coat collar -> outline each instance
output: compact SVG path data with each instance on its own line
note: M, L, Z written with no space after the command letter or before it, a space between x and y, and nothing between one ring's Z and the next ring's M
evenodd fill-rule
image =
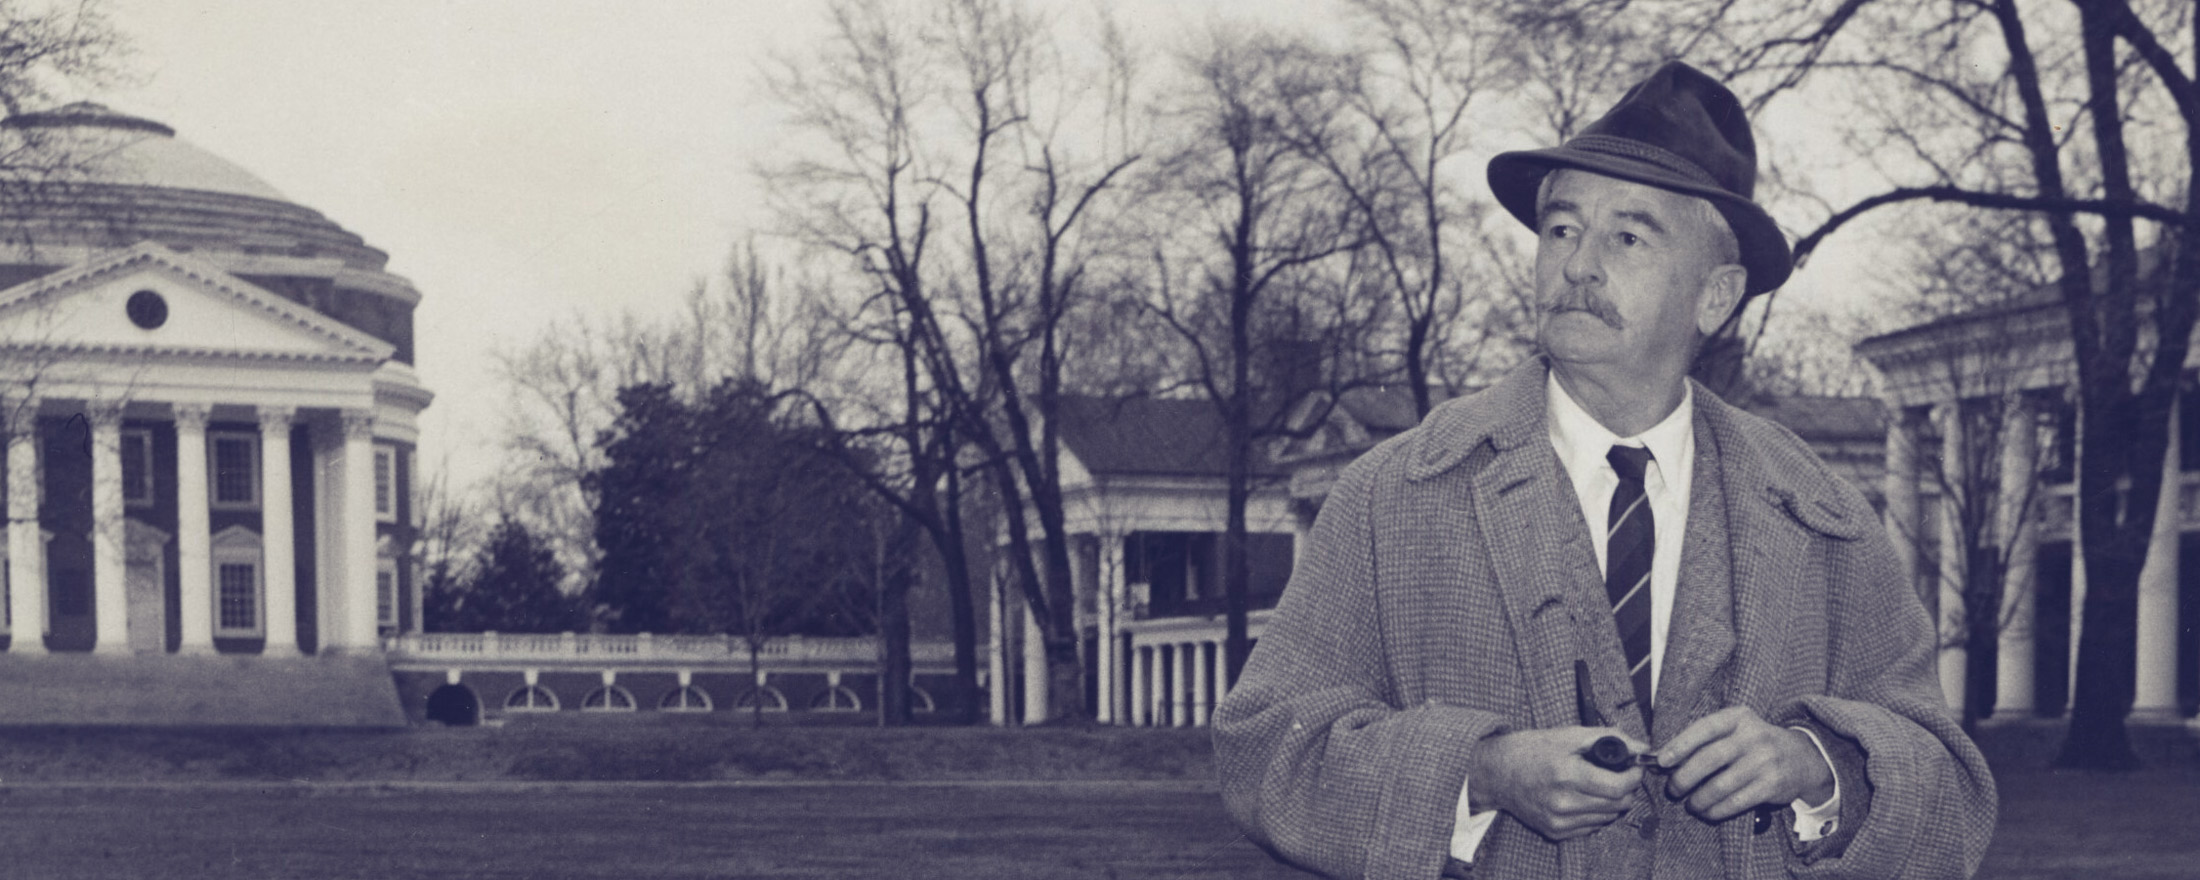
M1693 384L1699 448L1707 431L1720 453L1720 466L1729 490L1737 500L1766 498L1807 528L1845 541L1861 538L1877 523L1848 500L1853 490L1843 484L1787 429L1733 407L1699 384ZM1479 393L1448 402L1429 413L1409 450L1406 478L1417 481L1434 478L1459 465L1485 442L1500 454L1532 442L1548 443L1546 396L1548 363L1537 357L1512 370L1499 383Z
M1485 442L1491 444L1497 452L1507 452L1532 441L1547 442L1545 384L1549 366L1537 357L1512 370L1497 384L1481 392L1444 403L1427 415L1409 453L1408 479L1429 480L1457 466Z

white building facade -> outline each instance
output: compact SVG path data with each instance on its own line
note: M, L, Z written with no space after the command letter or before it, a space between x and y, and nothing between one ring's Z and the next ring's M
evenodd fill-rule
M1865 340L1856 350L1879 370L1888 413L1885 442L1885 516L1890 536L1939 619L1942 636L1941 675L1949 706L1996 723L2062 717L2071 703L2086 589L2083 548L2075 526L2077 419L2075 376L2061 305L2047 296L1965 314ZM2140 578L2133 723L2183 723L2200 703L2200 643L2190 631L2200 604L2200 431L2194 431L2193 384L2189 377L2174 412L2154 530ZM1964 613L1964 590L1971 565L2002 569L2000 605L1986 617ZM1979 625L1996 629L1985 643L1966 638ZM1973 648L1991 643L1985 657Z
M1219 423L1213 405L1204 399L1070 400L1063 403L1061 468L1077 623L1087 685L1086 703L1098 722L1131 726L1205 726L1228 684L1222 552L1227 506ZM1045 661L1038 626L1021 597L1003 588L1006 577L990 578L988 667L984 671L994 724L1016 724L1043 719L1048 697ZM1263 450L1247 509L1248 554L1252 570L1248 638L1256 642L1287 578L1303 524L1292 513L1283 472Z
M0 249L0 401L6 422L6 655L16 658L86 655L111 658L380 656L383 636L418 630L421 601L406 560L413 535L412 484L419 415L433 398L412 369L412 313L420 297L407 280L383 271L386 255L228 162L177 139L169 128L86 103L0 122L0 133L68 154L55 181L12 195ZM48 663L43 672L66 677L70 666Z

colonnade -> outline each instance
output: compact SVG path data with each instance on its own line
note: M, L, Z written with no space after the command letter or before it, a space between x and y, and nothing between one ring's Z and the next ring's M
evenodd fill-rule
M362 409L340 409L313 454L318 511L319 643L327 650L378 651L373 413ZM49 584L40 511L43 486L37 418L41 402L19 398L6 401L7 541L8 610L12 628L9 654L46 654L47 589L22 587ZM216 405L205 402L168 403L176 440L176 493L180 639L178 654L215 654L216 591L210 510L212 505L207 429ZM299 655L291 437L299 410L286 406L224 407L232 413L249 409L257 420L262 604L266 656ZM124 410L120 404L93 402L81 410L90 427L94 654L130 653L122 445Z
M1126 717L1120 722L1132 726L1207 726L1215 706L1226 691L1226 656L1223 641L1208 639L1153 641L1132 637L1128 653Z
M1903 411L1889 421L1885 444L1885 523L1904 571L1919 572L1921 544L1930 528L1939 548L1935 582L1926 598L1935 611L1943 643L1938 668L1949 708L1960 713L1965 706L1969 655L1961 641L1965 568L1961 517L1949 486L1965 485L1963 468L1990 465L1965 456L1967 424L1956 402L1944 402L1928 409ZM2069 503L2041 472L2036 406L2022 395L2010 395L2003 403L1995 466L1999 486L2018 488L1997 493L1989 541L2007 549L1997 648L1993 718L2012 720L2068 708L2036 705L2038 550L2044 505ZM2178 613L2181 474L2174 417L2148 558L2140 575L2134 720L2178 718ZM2063 665L2072 679L2064 694L2075 693L2076 651L2082 629L2085 582L2082 549L2073 520L2069 608L2069 661ZM1928 419L1939 434L1939 475L1928 471L1920 446ZM1921 486L1936 485L1942 498L1934 522L1923 522Z

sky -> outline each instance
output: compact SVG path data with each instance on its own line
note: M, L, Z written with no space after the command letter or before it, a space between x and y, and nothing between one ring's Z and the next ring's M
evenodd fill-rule
M552 319L671 308L700 279L717 273L734 244L771 221L751 170L778 138L777 115L760 85L760 68L772 55L813 41L823 31L823 2L807 0L110 0L115 21L134 43L135 82L83 96L170 125L180 138L230 160L392 255L387 270L410 279L424 296L415 317L418 372L438 398L421 419L423 462L461 487L495 472L505 408L491 353L523 346ZM1120 0L1112 3L1135 39L1158 45L1218 15L1250 15L1320 24L1313 6L1234 0Z

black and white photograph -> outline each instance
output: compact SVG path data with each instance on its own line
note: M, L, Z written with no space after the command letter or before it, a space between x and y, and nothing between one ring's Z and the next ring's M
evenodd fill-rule
M2161 0L0 0L0 806L0 878L1011 880L1870 880L2200 878L2200 6Z

